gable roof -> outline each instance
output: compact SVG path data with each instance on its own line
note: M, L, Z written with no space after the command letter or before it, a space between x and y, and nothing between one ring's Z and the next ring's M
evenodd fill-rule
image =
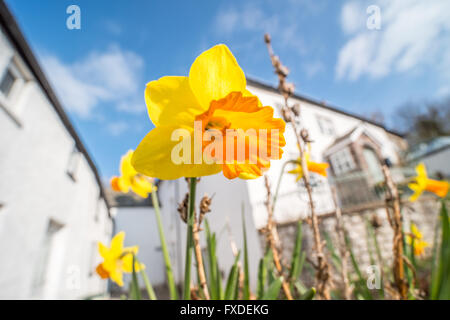
M330 106L324 103L312 98L295 93L291 96L294 98L308 103L313 104L321 108L335 112L354 118L358 119L362 121L379 127L390 133L399 137L404 137L404 135L394 130L388 129L383 125L374 121L355 114L344 111L338 107ZM257 80L247 77L247 84L251 86L259 88L270 91L275 93L279 93L278 88Z
M110 207L104 191L101 179L97 168L72 124L70 120L49 83L32 51L13 16L3 0L0 0L0 23L9 39L20 56L42 89L52 105L66 129L75 141L76 148L83 154L95 176L95 178L99 187L101 197L105 199L105 202L108 208L108 214L110 215L109 211Z
M360 136L364 134L370 139L377 145L381 147L381 143L367 128L364 123L360 123L347 133L335 139L335 141L328 146L325 150L323 154L327 156L341 149L345 146L357 140Z

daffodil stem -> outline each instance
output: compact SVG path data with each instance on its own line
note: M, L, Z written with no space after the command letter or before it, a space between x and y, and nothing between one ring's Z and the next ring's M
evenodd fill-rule
M194 213L195 205L196 182L197 182L196 178L189 178L189 203L188 212L187 229L186 252L185 268L184 291L183 296L184 300L189 300L191 296L190 288L191 280L191 267L192 261L193 239Z
M147 292L148 295L150 300L155 300L157 299L155 293L148 277L146 273L144 268L141 268L140 272L145 284ZM134 256L135 261L138 265L139 263L139 261L135 255Z
M170 256L168 250L165 236L162 222L158 199L156 191L151 192L152 201L157 221L157 223L160 239L166 270L171 300L177 300L178 298L174 277L173 270L171 263Z
M135 254L133 254L132 257L132 283L131 298L134 300L141 300L141 293L140 291L138 278L136 272L136 264L137 260Z
M285 161L287 162L283 163L281 171L278 179L276 188L272 203L273 210L275 209L275 205L278 197L279 191L281 185L282 177L283 177L286 166L291 163L295 163L294 159L289 161Z

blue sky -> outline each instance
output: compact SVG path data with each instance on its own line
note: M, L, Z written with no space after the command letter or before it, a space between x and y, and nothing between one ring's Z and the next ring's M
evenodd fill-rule
M395 129L391 116L396 107L406 102L438 99L450 93L450 2L446 0L423 1L419 0L323 1L318 0L214 1L146 1L142 0L116 1L43 1L7 0L23 31L105 179L117 173L120 156L131 148L135 148L152 126L147 114L144 99L145 83L165 75L187 75L190 65L199 53L218 43L228 44L247 76L275 85L277 80L273 73L263 39L264 32L271 32L274 49L291 71L290 80L295 82L298 92L340 107L347 111L367 116L376 111L383 111L388 125ZM66 25L66 8L74 3L81 8L81 30L67 30ZM370 30L366 27L367 7L374 4L380 8L381 25L379 30Z

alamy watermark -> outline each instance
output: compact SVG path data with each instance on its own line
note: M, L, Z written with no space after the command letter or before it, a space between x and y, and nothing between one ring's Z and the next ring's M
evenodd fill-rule
M75 29L80 30L81 28L81 10L79 6L77 5L69 5L66 10L66 13L70 15L66 18L66 26L69 30L73 30Z
M380 289L381 287L381 274L379 266L375 265L371 265L366 268L367 277L367 287L372 290L375 289Z
M372 30L380 30L381 28L381 10L379 6L375 5L371 5L367 7L366 12L369 16L366 21L366 25L367 29Z
M223 130L213 129L203 130L202 121L194 121L194 132L181 128L174 130L171 135L171 141L179 142L171 149L171 159L174 164L228 164L232 163L245 164L256 164L263 159L279 159L279 146L280 131L277 129L228 129Z

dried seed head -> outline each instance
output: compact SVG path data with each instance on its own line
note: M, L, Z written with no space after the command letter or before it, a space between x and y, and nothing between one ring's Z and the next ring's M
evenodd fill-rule
M189 195L187 192L184 199L178 206L178 208L177 210L179 213L182 220L183 221L186 223L187 223L187 215L188 209Z
M292 83L286 82L280 82L279 89L282 93L285 98L290 96L294 93L295 87L296 86Z
M297 103L295 104L292 106L291 105L291 110L293 114L297 117L300 116L300 104Z
M269 34L267 32L264 36L265 43L269 44L271 42L271 38Z
M285 122L289 122L292 121L291 114L288 109L283 107L281 110L281 113L283 118Z
M200 212L198 225L200 226L204 217L207 213L211 211L210 206L212 202L212 198L205 194L201 200L200 203L199 208L200 206Z
M302 139L305 143L309 143L313 141L310 139L308 131L306 129L302 129L300 132L300 135Z
M376 229L380 228L382 226L382 222L381 220L375 212L371 217L370 222L373 228Z

